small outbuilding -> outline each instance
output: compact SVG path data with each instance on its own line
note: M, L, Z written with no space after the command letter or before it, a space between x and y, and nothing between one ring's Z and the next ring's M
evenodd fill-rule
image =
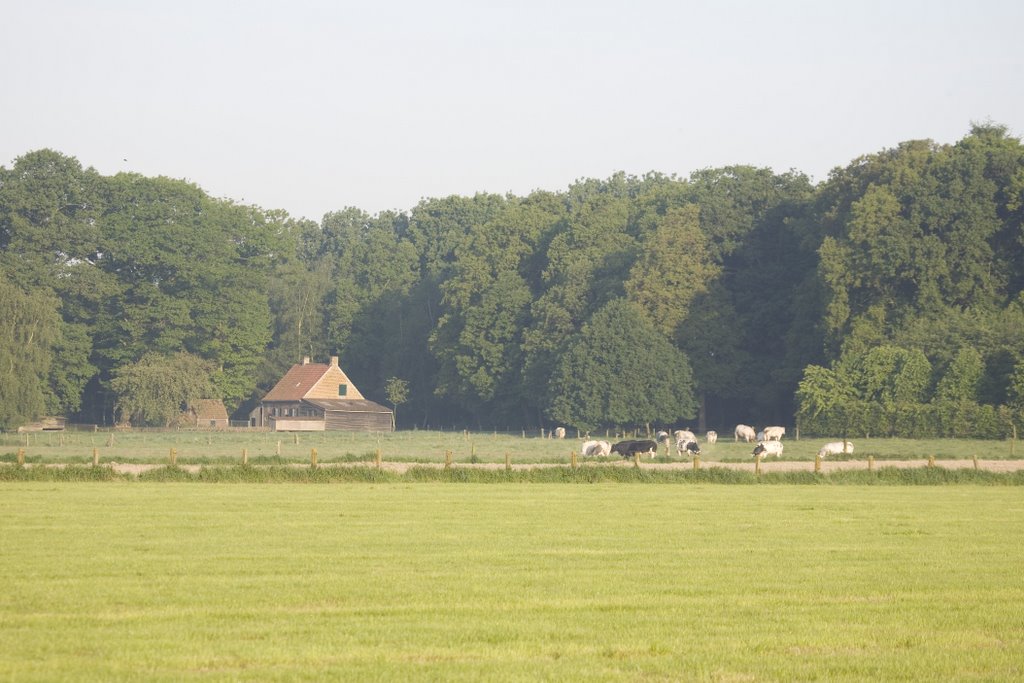
M328 364L311 363L309 356L304 358L301 364L294 365L263 398L259 406L250 413L250 426L269 427L274 431L313 431L336 430L369 431L392 431L394 427L393 414L391 410L365 398L338 365L338 356L332 356Z
M184 419L191 427L214 429L226 429L229 425L229 417L223 401L219 399L199 399L192 402L188 407Z
M48 416L41 418L37 421L18 427L17 432L59 431L64 431L66 427L66 417Z

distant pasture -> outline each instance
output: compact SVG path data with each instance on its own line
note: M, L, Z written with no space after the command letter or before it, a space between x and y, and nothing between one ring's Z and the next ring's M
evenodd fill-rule
M250 464L280 464L309 462L315 450L318 463L374 461L379 453L382 461L400 463L444 463L447 457L454 463L504 463L507 457L515 464L569 464L574 452L579 456L583 435L578 439L574 429L566 439L553 439L536 432L493 432L405 430L390 433L336 432L278 433L252 430L208 431L172 430L135 430L131 431L74 431L0 435L0 461L12 462L20 449L28 463L61 464L91 463L95 457L102 463L156 464L169 462L172 452L178 464L214 465L240 463L244 456ZM1024 457L1021 445L1012 441L939 439L929 440L873 438L850 440L855 446L854 454L831 456L825 460L917 460L932 457L938 460L970 460L973 456L987 460L1004 460ZM711 445L700 435L702 463L751 463L754 445L723 438ZM813 461L820 446L836 437L785 438L782 461ZM654 462L690 462L690 458L669 454L663 446ZM615 441L616 435L601 432L592 436Z

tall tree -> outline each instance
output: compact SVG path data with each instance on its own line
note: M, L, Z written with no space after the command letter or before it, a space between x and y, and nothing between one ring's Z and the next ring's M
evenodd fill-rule
M624 295L623 285L637 250L637 240L630 230L630 204L624 178L617 176L606 183L585 181L570 188L566 201L568 205L567 215L560 222L561 229L549 239L541 268L540 287L530 308L530 322L523 334L523 384L531 390L540 409L544 410L551 405L552 396L547 393L548 381L569 341L575 338L582 326L598 308Z
M83 170L78 160L51 150L38 150L18 158L11 170L0 168L0 271L26 291L55 294L60 304L59 362L51 365L49 382L46 388L48 411L58 415L79 411L84 387L97 370L91 359L96 316L104 302L118 296L117 283L98 266L103 252L98 224L102 179L92 168Z
M691 303L695 297L706 292L709 283L719 275L720 267L712 263L706 247L706 239L700 228L698 206L690 205L669 211L643 241L639 256L630 269L629 276L624 285L627 298L636 303L647 313L654 324L667 337L673 337L681 323L688 317Z
M49 392L48 379L54 359L53 351L60 338L60 320L57 311L58 303L55 298L44 292L26 293L10 282L0 273L0 338L0 429L12 429L24 422L44 415Z
M974 403L978 401L980 385L984 372L984 362L980 353L972 347L963 347L957 354L938 383L935 393L936 400Z
M131 421L133 425L170 427L181 415L188 405L199 399L210 398L215 392L213 377L216 369L212 363L191 354L180 352L168 355L155 353L146 354L136 362L118 368L110 385L117 396L116 411L122 419Z
M636 305L618 298L597 311L561 357L550 381L549 391L553 398L549 412L551 419L588 431L602 425L638 425L656 423L670 425L682 418L693 418L696 412L691 372L686 355L677 349L656 328Z
M452 398L479 419L488 413L505 416L522 410L529 400L522 386L522 332L529 320L529 309L533 296L528 280L530 262L540 239L557 216L552 215L546 205L529 200L509 200L504 211L470 232L456 252L458 258L448 279L441 285L443 310L431 339L431 350L438 363L438 393Z

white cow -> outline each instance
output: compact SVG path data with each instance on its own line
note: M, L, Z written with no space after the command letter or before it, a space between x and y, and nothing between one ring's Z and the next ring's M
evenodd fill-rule
M594 440L584 442L581 448L582 455L587 457L598 456L608 456L610 453L611 446L609 442L601 440Z
M781 441L762 441L757 445L753 451L753 456L756 457L759 455L763 457L767 457L773 455L776 457L781 457L783 450L783 445Z
M656 439L658 443L663 445L668 446L670 442L669 434L665 431L658 431L656 435Z
M785 428L781 426L770 426L764 428L763 433L764 431L765 440L773 440L780 441L785 433Z
M713 444L717 442L718 435L716 431L710 430L706 432L706 439L709 444Z
M673 435L677 441L684 440L696 440L696 436L692 431L679 429L675 431Z
M753 428L747 425L740 424L735 427L734 433L736 441L742 440L749 443L754 441L756 436L755 431Z
M854 447L852 443L848 441L843 442L832 442L824 444L817 454L820 457L825 457L829 455L833 455L845 453L853 453Z
M555 439L564 439L565 437L566 431L564 427L557 427L552 434Z

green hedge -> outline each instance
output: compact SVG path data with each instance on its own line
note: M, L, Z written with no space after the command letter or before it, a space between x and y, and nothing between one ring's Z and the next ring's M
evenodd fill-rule
M390 483L433 482L501 484L560 483L588 484L610 482L628 483L729 484L792 484L815 485L844 484L869 485L938 485L951 484L1024 485L1024 471L1001 473L970 469L948 469L940 467L900 468L880 468L874 471L851 470L820 474L809 471L766 473L760 476L752 472L712 466L696 470L660 470L645 468L592 466L573 468L567 466L507 470L501 469L461 467L446 469L415 466L403 474L367 467L257 467L242 465L201 468L196 474L176 466L162 466L138 475L120 474L105 466L71 465L62 467L0 467L0 482L49 481L79 482L102 481L186 483Z
M924 404L905 404L887 405L875 402L857 401L834 407L815 416L801 416L801 432L808 435L839 435L871 437L893 437L917 439L950 438L1006 439L1012 435L1014 422L1020 422L1021 416L1006 408L967 402L936 402Z

